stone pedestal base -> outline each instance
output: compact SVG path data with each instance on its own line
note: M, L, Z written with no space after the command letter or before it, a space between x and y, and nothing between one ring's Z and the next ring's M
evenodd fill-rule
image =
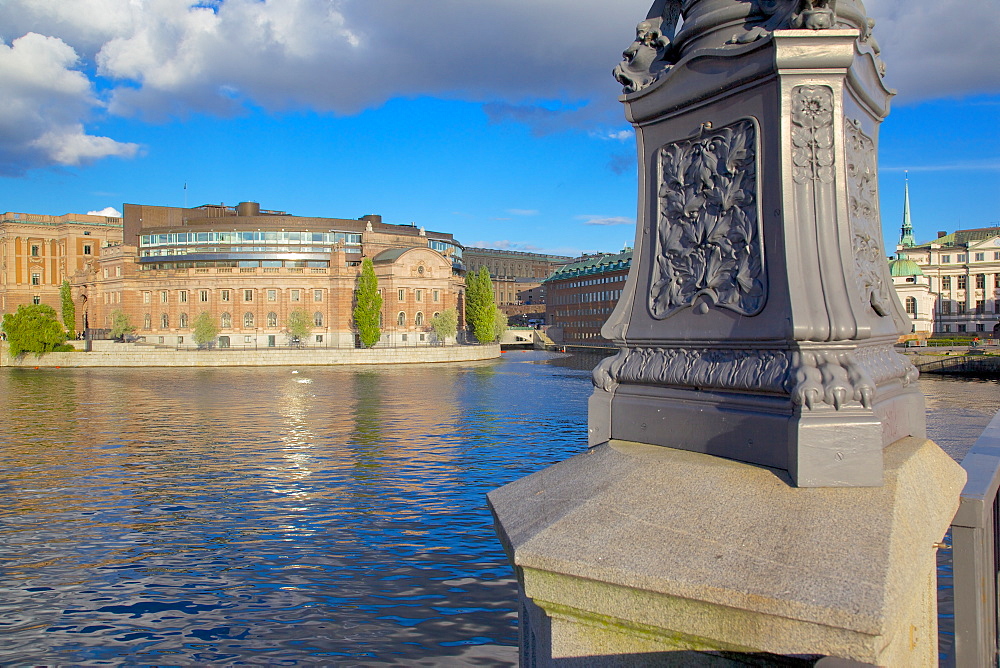
M824 655L881 665L935 665L937 654L935 544L942 538L956 510L965 475L961 468L929 440L905 437L884 450L885 479L882 488L792 488L786 473L687 451L614 440L488 494L500 537L518 574L522 595L522 665L641 665L648 662L690 664L699 651L762 652L785 655Z

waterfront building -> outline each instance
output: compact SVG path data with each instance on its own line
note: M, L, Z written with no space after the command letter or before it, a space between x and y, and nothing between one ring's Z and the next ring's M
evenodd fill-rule
M459 307L465 269L462 259L463 246L450 235L413 226L385 224L377 214L355 219L300 217L281 211L262 210L256 202L244 202L234 207L211 205L187 208L124 204L122 245L102 248L98 256L74 276L73 283L80 302L78 317L92 329L110 330L114 310L122 310L146 342L184 346L191 344L195 317L206 311L220 328L219 346L268 347L287 344L291 339L287 323L292 311L305 311L312 323L310 335L299 344L318 346L351 346L356 343L352 319L353 295L363 257L372 258L383 299L383 345L416 345L432 343L430 320L437 312Z
M912 320L912 331L918 335L970 334L982 337L1000 338L1000 227L977 228L952 232L940 231L932 242L917 244L913 235L907 182L904 192L904 213L896 259L890 262L893 283L908 315Z
M572 257L566 256L474 247L465 248L464 261L470 271L477 271L485 265L490 273L494 288L494 296L496 303L504 313L510 316L541 314L545 311L546 295L545 279L558 267L572 261Z
M569 345L608 346L613 345L601 336L601 328L614 308L622 293L632 260L632 249L627 247L619 253L586 255L556 269L544 282L547 292L546 321L549 325L548 334L553 341Z
M83 269L98 256L101 248L122 242L122 218L88 214L42 215L19 212L0 213L0 315L16 311L19 305L46 304L61 312L60 286L62 282Z

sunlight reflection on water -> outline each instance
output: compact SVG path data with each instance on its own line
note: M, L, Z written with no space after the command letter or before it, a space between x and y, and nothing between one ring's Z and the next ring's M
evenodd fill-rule
M206 369L0 369L0 393L7 409L0 414L0 481L2 485L0 619L3 663L115 664L268 663L387 663L476 654L485 666L506 663L517 655L488 649L516 645L516 585L494 533L484 493L584 450L586 439L586 402L591 389L589 365L530 351L489 363L349 369L328 367ZM949 452L959 452L998 408L996 386L929 378L931 430Z

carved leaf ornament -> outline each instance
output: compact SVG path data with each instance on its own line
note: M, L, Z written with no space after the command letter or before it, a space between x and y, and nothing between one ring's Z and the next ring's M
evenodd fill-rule
M876 157L875 142L864 134L856 120L845 123L847 168L852 245L854 250L857 285L863 298L879 316L889 316L891 299L886 275L886 267L879 228Z
M806 183L810 181L832 182L834 177L834 123L833 90L826 86L798 86L793 90L792 101L792 148L793 178L796 183Z
M655 256L649 301L650 314L657 319L663 319L683 308L693 307L699 313L707 313L710 307L722 307L750 317L762 311L766 297L766 277L763 268L763 248L757 198L757 135L755 123L748 119L713 131L707 124L697 137L663 146L658 153L658 216L655 241Z

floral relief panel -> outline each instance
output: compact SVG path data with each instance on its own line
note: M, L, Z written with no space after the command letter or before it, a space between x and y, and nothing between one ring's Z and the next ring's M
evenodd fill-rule
M694 308L695 312L704 314L714 307L728 309L747 316L757 315L763 308L767 292L763 245L758 202L757 127L753 120L745 119L717 130L706 124L697 137L664 145L658 152L658 209L649 308L653 318L664 319L683 308Z

